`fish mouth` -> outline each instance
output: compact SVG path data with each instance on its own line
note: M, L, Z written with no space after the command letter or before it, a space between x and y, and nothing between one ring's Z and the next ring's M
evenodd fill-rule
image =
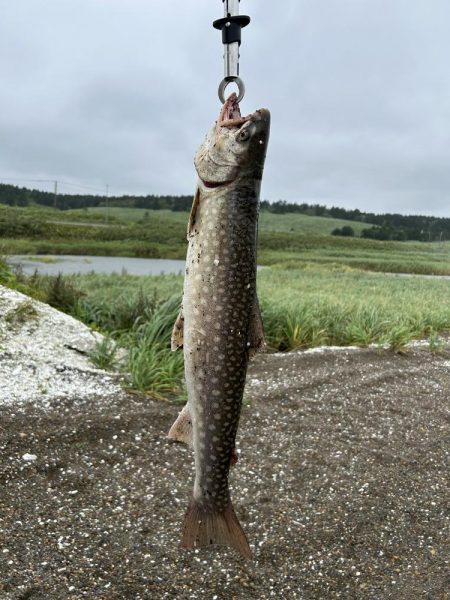
M270 112L264 108L259 109L252 113L246 116L242 116L240 110L238 99L236 93L232 93L228 98L222 108L216 124L216 130L218 134L222 128L241 128L249 122L266 121L270 120Z
M203 184L206 188L213 189L221 187L224 187L234 182L235 180L236 179L229 180L222 182L216 182L206 181L202 179L201 180Z

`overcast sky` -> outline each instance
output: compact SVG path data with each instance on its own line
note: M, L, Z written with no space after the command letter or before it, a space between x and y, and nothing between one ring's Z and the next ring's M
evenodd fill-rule
M370 211L432 214L450 217L450 2L446 0L286 0L277 2L242 0L240 11L253 19L243 33L240 67L247 91L241 107L244 114L265 106L272 112L272 127L261 198L325 204ZM192 194L195 186L194 153L220 109L216 88L223 76L223 49L220 33L212 28L212 20L223 16L223 2L215 0L0 0L0 179L56 179L103 190L108 183L112 194ZM83 189L60 184L61 191L74 193ZM33 186L49 190L52 186L44 183Z

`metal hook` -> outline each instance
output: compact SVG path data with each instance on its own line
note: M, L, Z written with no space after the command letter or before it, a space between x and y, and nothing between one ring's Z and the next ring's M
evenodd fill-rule
M237 102L239 103L243 99L245 92L245 86L243 80L239 77L235 76L231 77L231 76L223 79L220 84L218 90L218 95L220 100L223 105L226 101L224 93L227 86L231 83L235 83L238 88L238 93Z

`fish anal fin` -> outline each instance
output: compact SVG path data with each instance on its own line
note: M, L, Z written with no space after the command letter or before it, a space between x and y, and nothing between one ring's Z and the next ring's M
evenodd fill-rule
M193 202L189 218L187 230L187 240L194 235L194 231L196 220L196 215L197 211L200 201L200 190L197 186L196 192L194 196Z
M231 546L246 558L251 559L252 553L246 536L235 514L231 501L229 501L228 505L224 510L220 511L210 506L206 506L200 503L193 498L186 513L184 523L181 547L187 549L192 549L210 546L217 544Z
M258 299L255 294L255 299L253 304L249 328L248 344L249 356L251 358L259 352L266 352L266 345L264 331Z
M179 414L177 418L171 427L168 433L167 437L172 440L190 445L192 445L193 436L192 429L193 431L192 423L191 412L190 414L189 404L187 403Z
M234 466L237 464L239 457L235 446L233 446L230 452L230 466Z
M184 320L183 309L181 308L180 312L176 320L172 331L171 338L171 350L174 351L183 347L184 325Z

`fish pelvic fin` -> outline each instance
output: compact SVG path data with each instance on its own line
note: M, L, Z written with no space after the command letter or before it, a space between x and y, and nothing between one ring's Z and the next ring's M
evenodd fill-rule
M193 431L191 415L188 402L181 411L169 431L167 437L172 440L190 445L193 445Z
M184 320L183 309L182 307L177 318L174 325L171 336L171 350L174 351L183 347L184 335Z
M230 500L225 510L220 511L210 506L203 505L193 498L185 515L181 545L182 548L189 549L199 548L217 544L230 546L236 550L243 556L248 559L252 559L252 553L246 536L237 518Z
M197 187L192 206L189 218L187 230L187 238L188 240L193 236L195 232L196 216L197 211L200 201L200 191L199 187Z
M249 358L251 358L260 352L266 352L266 345L263 324L258 299L255 293L255 299L253 304L249 328L248 339L248 344Z

